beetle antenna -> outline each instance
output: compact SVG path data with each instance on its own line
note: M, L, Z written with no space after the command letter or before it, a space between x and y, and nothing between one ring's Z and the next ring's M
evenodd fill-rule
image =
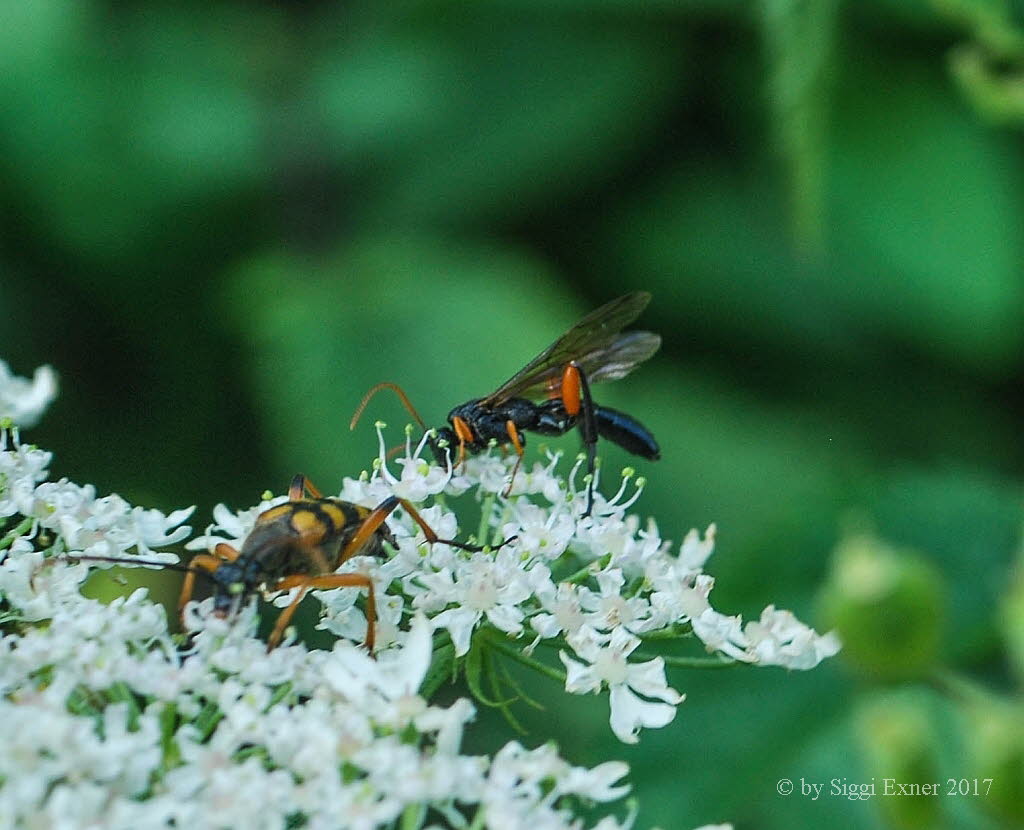
M98 561L130 566L132 565L157 567L187 573L201 574L209 578L211 573L203 570L182 564L134 558L86 555L62 554L49 561L55 561L57 558L72 562L85 561Z
M350 422L350 430L354 430L362 414L369 402L376 393L385 388L391 389L397 396L423 430L427 432L428 428L400 386L391 382L381 382L374 386L367 392L354 413Z

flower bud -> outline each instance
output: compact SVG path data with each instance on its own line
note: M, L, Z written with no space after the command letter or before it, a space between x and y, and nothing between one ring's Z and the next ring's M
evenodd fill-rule
M1009 660L1019 679L1024 683L1024 559L1021 560L1011 577L1009 589L1003 601L1000 625L1007 648Z
M837 629L843 642L845 659L859 671L882 680L899 680L923 676L933 665L937 656L942 635L945 600L941 578L933 565L916 553L893 548L870 536L858 535L841 541L835 553L831 578L822 595L822 609L829 625Z
M909 830L939 827L943 802L935 788L940 780L937 761L937 740L931 725L933 703L924 692L915 691L897 694L889 693L877 696L860 706L856 719L858 739L864 749L866 772L875 784L875 804L882 811L889 826Z
M994 699L987 703L982 701L974 702L969 709L966 736L974 763L967 783L968 787L980 787L978 802L987 810L1012 827L1024 826L1024 713L1019 704L1008 704Z

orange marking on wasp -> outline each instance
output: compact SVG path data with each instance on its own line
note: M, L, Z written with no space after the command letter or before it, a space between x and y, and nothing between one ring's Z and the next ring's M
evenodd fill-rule
M579 365L571 361L565 368L562 374L561 387L561 396L565 410L569 415L574 416L579 415L581 403L581 382Z

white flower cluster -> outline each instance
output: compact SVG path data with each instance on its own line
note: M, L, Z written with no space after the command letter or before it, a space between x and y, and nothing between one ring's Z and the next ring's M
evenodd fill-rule
M357 556L342 566L370 576L378 596L377 654L372 657L359 645L367 631L358 588L315 592L322 604L320 627L340 636L331 650L311 650L291 637L271 653L256 635L257 605L249 602L232 620L213 616L211 599L186 608L188 640L170 635L165 612L140 589L107 605L81 595L92 569L113 566L102 558L153 564L178 562L166 548L188 538L190 509L163 514L64 480L48 481L49 453L21 443L16 428L0 432L0 718L8 727L0 760L0 827L209 828L371 828L499 830L613 830L632 827L634 817L607 816L589 826L578 810L623 797L626 764L611 761L590 769L572 767L549 745L530 750L512 741L491 758L461 754L461 738L475 708L464 698L444 708L428 701L439 680L461 670L480 699L480 674L500 656L561 680L569 693L609 691L612 730L623 742L636 742L640 728L666 726L684 696L667 684L665 666L683 659L644 653L643 648L690 636L721 656L684 659L809 668L840 647L834 635L822 636L769 605L756 623L721 615L707 601L714 581L702 570L713 546L714 528L689 534L676 554L654 526L627 513L643 487L628 471L610 500L596 493L592 516L584 516L587 488L577 462L566 480L557 474L558 456L519 473L509 496L504 495L514 459L484 452L454 470L425 460L426 437L397 460L398 476L389 469L383 434L372 474L345 480L339 498L372 508L393 495L421 504L421 515L442 539L465 538L452 507L480 514L475 537L495 547L473 553L441 543L429 545L411 517L399 510L388 519L397 549L385 560ZM52 395L52 372L24 382L0 364L0 413L36 418ZM240 547L260 512L285 500L280 496L238 513L218 505L211 528L187 547L210 550L223 540ZM551 649L549 661L534 657L537 647Z
M416 502L434 497L434 504L420 512L441 538L454 538L459 531L455 513L446 506L447 500L471 493L481 505L480 541L516 540L496 550L470 553L442 544L427 545L421 531L408 516L395 515L390 524L399 548L387 561L357 556L343 567L368 574L374 581L381 613L378 649L398 641L402 619L414 612L426 613L435 629L447 630L457 658L471 652L475 635L502 632L487 641L512 659L538 666L531 654L539 644L557 648L565 670L565 690L573 694L609 690L611 730L624 742L633 743L642 727L662 727L671 721L683 696L666 683L664 657L638 655L642 641L692 633L710 650L741 662L808 670L840 649L835 634L819 635L788 612L766 608L759 622L743 625L741 618L718 613L707 601L714 580L702 570L713 549L714 525L702 536L692 530L674 555L651 521L642 530L638 518L626 512L641 493L641 480L627 498L633 472L626 470L618 492L608 500L596 492L592 516L583 517L587 484L577 485L582 460L573 467L567 481L557 474L558 455L517 474L510 497L503 497L515 459L490 452L469 459L457 469L438 467L425 459L426 437L415 447L407 438L405 455L397 459L398 476L389 469L382 425L378 425L380 453L372 473L344 481L339 498L372 508L393 494ZM320 627L359 641L366 633L365 617L354 603L358 590L346 588L317 593L324 607ZM225 538L237 544L247 535L263 505L234 515L220 505L208 534L189 542L189 548L210 549Z
M421 613L393 639L399 643L374 659L354 643L339 639L331 652L292 645L271 651L256 636L256 607L250 604L234 621L212 617L210 601L189 606L189 625L198 630L186 652L176 647L162 607L149 600L143 588L108 605L82 596L79 590L95 563L73 562L73 555L146 554L147 560L175 558L150 549L179 542L190 531L179 526L190 510L164 515L131 507L117 497L96 498L92 488L45 480L49 454L18 443L4 432L0 458L0 718L6 726L0 762L0 827L126 828L331 828L466 828L580 830L588 825L574 814L579 806L618 799L627 791L625 763L609 762L590 770L569 765L549 746L529 751L513 741L491 758L460 754L461 735L475 708L464 698L447 707L432 706L418 693L432 660L432 627ZM632 825L608 815L593 826L597 830L618 830Z

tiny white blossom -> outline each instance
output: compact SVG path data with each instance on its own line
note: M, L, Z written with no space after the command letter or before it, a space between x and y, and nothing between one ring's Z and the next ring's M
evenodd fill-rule
M664 662L660 657L640 663L629 663L627 657L640 645L640 640L622 628L617 628L605 638L585 626L567 639L577 654L589 662L584 664L561 651L560 657L567 670L566 691L578 694L598 691L605 685L610 689L611 727L617 738L626 743L637 743L639 728L661 728L675 718L676 706L686 698L667 685L664 672Z
M44 411L55 398L57 393L57 374L50 366L43 366L36 369L31 381L13 374L5 361L0 360L0 419L8 419L20 427L30 427L36 424Z
M472 631L484 616L497 628L508 633L517 634L522 630L523 610L518 606L530 597L530 591L517 561L509 551L499 551L495 556L478 554L452 574L447 568L435 574L425 575L421 580L428 592L417 595L416 604L456 603L456 607L442 611L432 618L435 627L448 629L455 647L456 657L468 652Z

